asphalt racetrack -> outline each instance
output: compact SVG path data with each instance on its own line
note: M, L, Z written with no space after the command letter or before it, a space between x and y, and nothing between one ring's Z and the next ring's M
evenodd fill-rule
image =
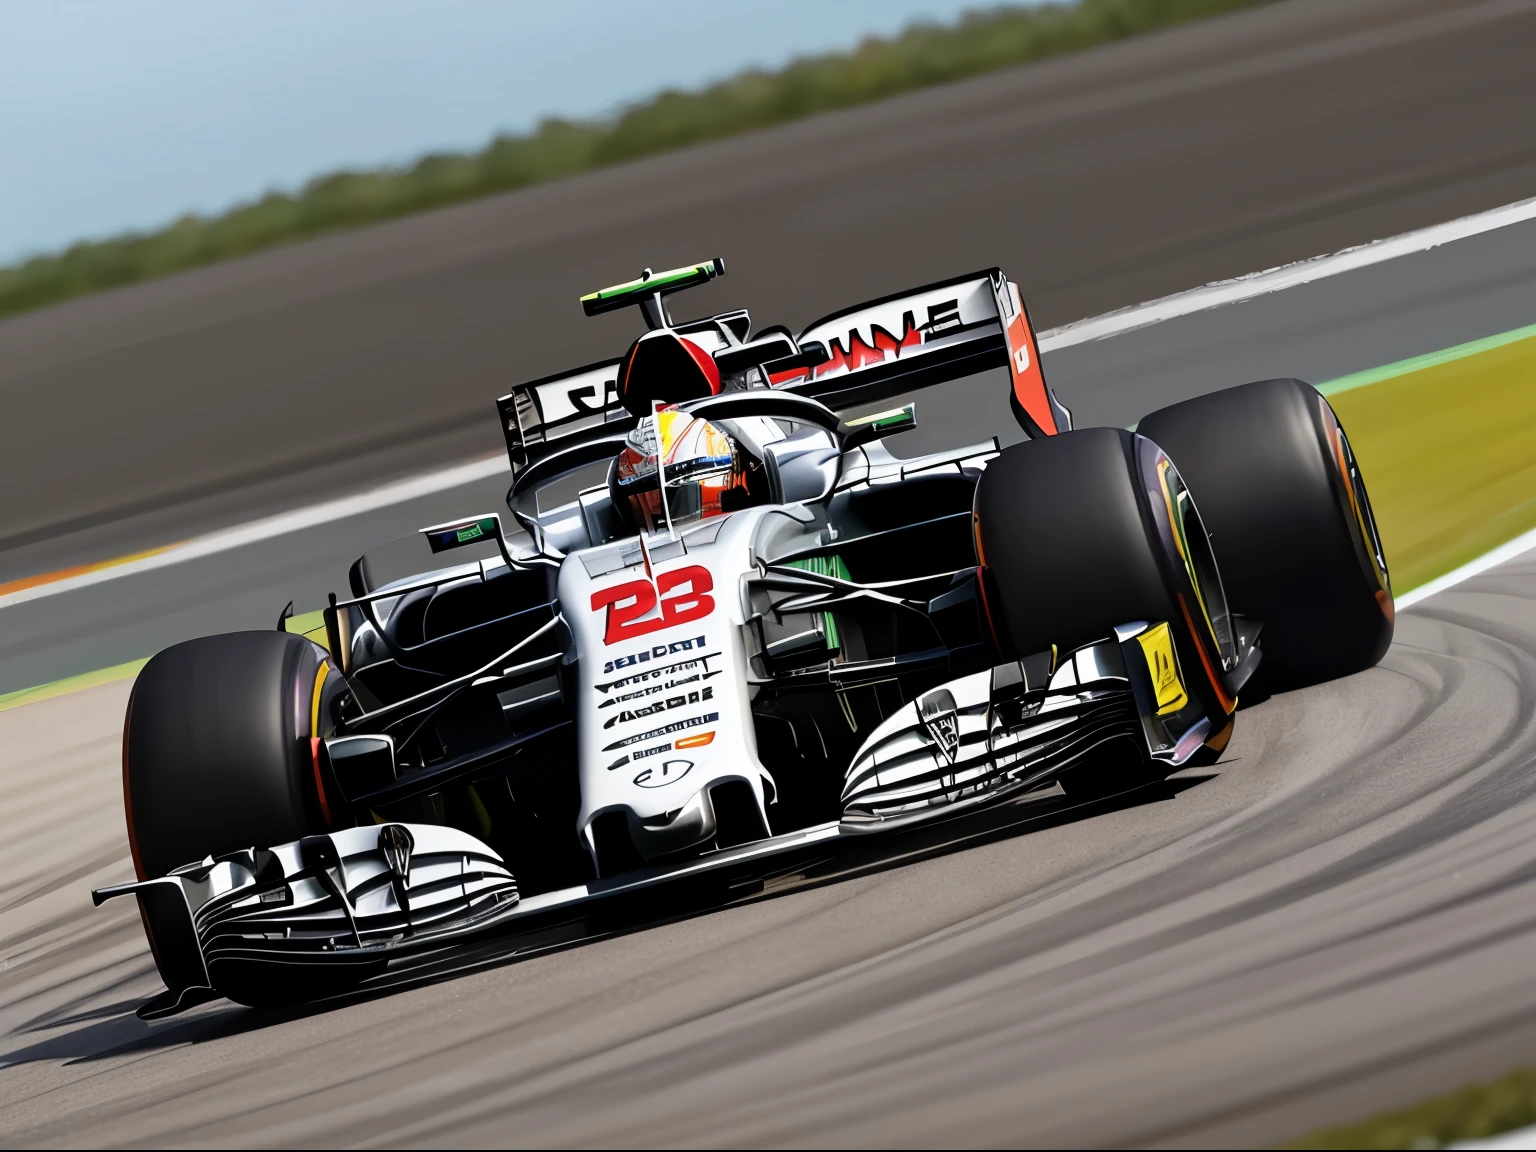
M125 683L29 706L3 715L4 973L0 978L0 1140L7 1144L520 1144L1044 1144L1264 1144L1505 1070L1536 1049L1536 724L1536 560L1508 564L1406 612L1383 665L1348 680L1246 706L1223 760L1098 811L1066 813L941 851L930 842L892 842L890 865L826 879L749 902L338 1006L265 1014L218 1003L152 1026L133 1018L133 1006L158 988L134 909L119 903L92 911L87 886L127 877L116 762Z
M470 956L369 997L275 1014L216 1003L150 1026L131 1014L159 986L132 906L89 907L88 888L128 877L118 758L126 683L111 684L0 714L0 1144L127 1144L885 1144L1264 1145L1531 1062L1536 1037L1536 553L1476 577L1399 614L1396 643L1378 669L1302 692L1244 701L1234 739L1219 762L1101 806L985 819L803 861L760 893L711 911L650 907ZM1084 423L1126 423L1176 397L1281 372L1322 380L1536 320L1536 224L1524 224L1249 302L1051 354L1045 368ZM143 655L184 633L269 623L289 595L312 607L362 546L498 497L501 480L0 612L0 690ZM900 450L988 437L1007 425L999 382L980 377L918 396L920 428ZM1235 274L1532 194L1530 181L1510 195L1360 232L1214 274ZM1528 4L1401 5L1395 12L1478 15L1510 38ZM65 325L95 300L28 320ZM1194 278L1104 302L1104 308L1199 282ZM761 313L744 271L740 295Z
M159 987L132 907L90 908L87 888L128 877L117 759L126 682L0 713L0 927L6 950L0 980L0 1143L15 1144L913 1144L1033 1143L1063 1145L1268 1143L1502 1071L1536 1050L1536 778L1536 555L1481 575L1399 614L1396 643L1378 669L1306 691L1244 702L1234 740L1219 762L1101 807L995 817L800 862L761 893L716 910L643 906L594 925L578 925L434 968L379 995L287 1013L258 1013L219 1003L149 1026L131 1010ZM1199 389L1275 371L1284 362L1322 379L1422 339L1450 344L1536 308L1536 224L1524 224L1336 278L1066 351L1046 364L1060 378L1145 359L1147 388ZM994 382L981 376L918 404L976 413L962 431L985 436ZM145 575L29 605L99 611L115 597L140 605ZM225 578L236 552L162 572L169 581ZM268 548L310 548L312 533Z

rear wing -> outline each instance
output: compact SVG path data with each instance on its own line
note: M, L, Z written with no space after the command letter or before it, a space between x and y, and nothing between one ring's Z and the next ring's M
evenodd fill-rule
M712 355L725 377L756 369L771 387L805 395L841 411L994 368L1007 368L1011 385L1010 405L1018 422L1032 438L1070 429L1071 414L1045 386L1035 336L1017 286L994 268L876 300L823 317L793 337L783 328L766 328L749 341L750 317L742 310L670 326ZM632 420L617 398L618 358L521 384L497 402L513 472L520 473L569 438L602 433L604 426ZM661 309L655 282L675 274L665 273L582 299L584 307L595 312L651 300ZM710 264L689 271L692 283L665 283L662 290L674 290L713 278Z
M770 383L814 398L837 410L883 401L900 394L994 368L1007 367L1011 384L1010 404L1020 424L1032 439L1070 429L1071 414L1046 387L1034 332L1017 286L994 268L863 304L822 318L801 331L797 342L803 354L820 364L779 371L766 364Z

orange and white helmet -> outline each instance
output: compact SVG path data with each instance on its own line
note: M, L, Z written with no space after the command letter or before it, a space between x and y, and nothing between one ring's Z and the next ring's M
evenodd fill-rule
M746 464L742 452L730 436L711 422L668 407L640 419L611 468L609 486L613 501L639 531L664 530L669 520L675 526L730 512L746 502ZM667 508L661 506L663 488L658 473L664 477Z

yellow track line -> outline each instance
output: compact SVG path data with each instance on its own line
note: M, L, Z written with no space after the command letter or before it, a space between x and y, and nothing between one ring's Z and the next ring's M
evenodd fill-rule
M13 593L104 570L162 554L181 545L184 541L173 543L115 558L67 568L26 577L0 584L0 597Z

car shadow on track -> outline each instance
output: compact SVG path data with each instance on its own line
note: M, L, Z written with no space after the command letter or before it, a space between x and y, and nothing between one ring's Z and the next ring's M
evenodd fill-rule
M656 928L724 909L911 865L946 854L1116 811L1167 801L1216 777L1216 772L1174 775L1111 797L1085 802L1062 797L1025 806L1003 805L913 829L839 841L775 858L770 872L716 874L610 899L528 929L402 963L358 990L290 1007L253 1009L218 1000L168 1022L145 1023L132 1014L137 1002L122 1001L88 1012L39 1022L44 1029L77 1023L85 1025L0 1056L0 1068L37 1061L60 1060L69 1064L120 1058L247 1033L366 1001L606 939Z

